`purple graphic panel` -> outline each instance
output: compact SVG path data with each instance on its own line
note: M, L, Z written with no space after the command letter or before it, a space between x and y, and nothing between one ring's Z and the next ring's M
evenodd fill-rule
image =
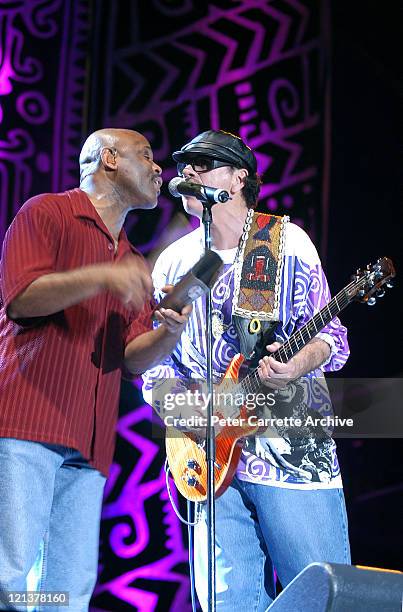
M77 158L82 136L82 124L86 73L85 68L88 49L88 3L83 0L29 0L0 3L0 30L1 34L0 77L0 243L8 225L23 202L32 195L48 191L59 191L76 185L78 177Z
M103 23L98 24L103 36L107 79L98 83L98 97L107 101L98 120L103 125L135 127L147 135L153 146L155 158L162 164L166 181L176 174L170 153L203 129L222 128L239 133L256 152L263 181L260 209L282 214L290 212L294 221L304 226L317 242L323 237L323 197L328 191L321 188L327 166L324 132L327 52L321 32L326 24L327 2L290 0L277 2L245 0L236 3L223 0L209 3L155 1L129 7L114 3ZM140 247L146 253L154 246L151 235L139 220L131 219L127 229L147 240Z
M216 0L208 3L191 0L152 0L138 3L98 2L94 23L93 69L89 123L91 129L108 126L136 129L145 134L152 144L155 159L162 165L165 184L177 173L170 154L203 129L222 128L240 134L255 151L263 180L260 209L289 214L318 240L322 229L322 185L324 162L324 137L325 49L321 36L327 2L294 0ZM140 610L190 610L189 583L186 574L185 542L178 520L172 512L164 492L163 450L155 446L146 425L151 416L134 390L134 396L122 401L127 413L121 418L114 468L108 487L103 514L101 555L103 560L109 559L109 568L103 561L92 609L127 610L132 606ZM129 216L127 226L130 239L152 260L163 247L192 226L194 220L181 216L180 205L163 190L158 208L148 212L137 211ZM166 540L166 547L155 548L155 541L165 540L167 523L176 536ZM153 465L154 477L146 477Z
M89 2L84 0L17 0L0 3L1 47L0 60L0 240L21 204L33 194L75 187L78 181L77 159L82 139L94 128L112 126L135 128L148 136L156 158L163 166L165 183L177 173L170 155L198 132L211 127L229 129L241 135L256 152L263 181L260 209L290 214L318 239L322 217L323 139L324 48L321 42L321 12L328 2L289 0L217 0L211 3L188 0L156 0L134 3L98 1L92 4L91 47ZM100 553L100 576L93 600L94 610L190 610L186 537L167 499L161 442L150 438L151 409L142 405L138 392L130 384L122 401L123 414L119 422L117 452L105 495ZM157 210L132 214L127 222L130 238L152 259L160 248L194 225L194 221L179 214L177 203L164 192Z
M156 609L158 602L164 600L163 592L170 583L176 585L171 595L170 609L178 612L188 609L189 587L187 576L182 571L188 555L180 524L169 501L165 483L165 472L162 466L160 440L152 441L150 431L151 407L143 404L120 418L118 428L121 449L123 442L127 447L124 457L125 465L114 462L106 487L102 517L103 523L103 533L107 532L107 544L103 541L101 545L100 576L92 602L109 602L108 610L126 609L122 602L144 612ZM126 560L126 569L121 574L114 572L115 559ZM134 461L132 469L127 475L127 462L130 455ZM153 548L158 550L158 555L152 556ZM144 581L152 588L143 589ZM153 540L158 538L158 546L153 545ZM173 492L177 504L178 496ZM120 458L118 449L116 459ZM143 561L133 563L135 559ZM103 594L108 596L105 601Z

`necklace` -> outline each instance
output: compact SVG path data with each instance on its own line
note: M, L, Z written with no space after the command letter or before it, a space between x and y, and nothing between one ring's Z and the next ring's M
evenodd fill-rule
M217 340L221 338L230 325L231 324L226 325L224 322L224 315L221 309L223 305L230 295L231 285L235 272L239 266L239 261L243 254L251 223L254 211L251 207L248 211L236 253L234 261L230 269L218 279L215 286L220 286L219 285L230 270L230 275L225 284L225 290L222 298L219 304L212 310L212 331L213 337Z

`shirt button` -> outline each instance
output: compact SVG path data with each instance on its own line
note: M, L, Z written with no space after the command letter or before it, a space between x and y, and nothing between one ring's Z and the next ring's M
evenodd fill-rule
M110 242L108 245L108 249L111 251L115 248L113 246Z

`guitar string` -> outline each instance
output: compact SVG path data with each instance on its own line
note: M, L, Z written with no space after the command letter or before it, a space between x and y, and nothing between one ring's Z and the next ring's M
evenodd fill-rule
M340 312L348 305L351 300L348 295L348 291L354 287L358 290L368 279L365 275L359 279L352 281L332 298L328 304L327 304L299 330L296 331L272 356L277 358L284 364L283 357L288 361L297 352L302 349L311 338L320 330L316 327L316 319L322 318L322 329ZM246 376L241 382L241 387L245 387L248 392L256 391L261 385L258 369L256 369ZM322 312L328 310L330 317L326 322L323 321ZM300 348L296 336L299 335L303 343ZM293 351L291 344L292 340L296 344L297 350ZM336 311L332 314L331 309L336 304ZM292 356L288 357L287 353L289 347ZM308 332L308 338L304 338L304 332ZM340 307L339 301L346 300ZM313 323L314 329L310 329Z

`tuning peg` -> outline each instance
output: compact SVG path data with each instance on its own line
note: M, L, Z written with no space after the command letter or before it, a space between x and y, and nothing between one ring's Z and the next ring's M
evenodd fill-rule
M386 284L386 287L390 289L394 287L394 282L393 280L389 280Z
M376 291L376 298L382 298L385 294L385 290L381 288Z
M371 306L376 304L376 301L375 297L370 297L367 301L367 305Z

